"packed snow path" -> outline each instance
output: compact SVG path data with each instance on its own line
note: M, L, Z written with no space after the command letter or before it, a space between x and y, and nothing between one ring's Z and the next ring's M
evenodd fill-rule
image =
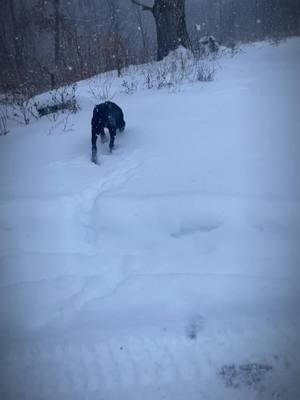
M300 313L299 309L300 291L300 194L299 173L300 123L299 38L275 46L260 44L247 47L243 53L233 58L228 56L219 60L216 78L212 83L185 84L176 91L140 91L131 96L119 95L113 99L124 108L127 130L118 136L114 153L110 155L106 146L100 148L100 167L90 163L90 121L93 105L86 82L80 83L80 101L82 110L72 118L73 131L60 133L59 128L48 133L52 124L45 118L27 127L15 127L9 135L0 138L0 240L1 273L0 310L0 398L5 400L160 399L174 400L229 399L300 399Z

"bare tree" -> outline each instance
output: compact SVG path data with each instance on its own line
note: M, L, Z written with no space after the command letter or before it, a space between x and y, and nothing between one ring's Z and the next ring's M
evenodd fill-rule
M138 24L138 28L140 32L142 41L143 51L142 58L142 62L145 62L149 60L149 56L150 52L149 49L149 45L146 30L145 32L144 22L143 24L142 14L140 10L140 7L136 7L136 16Z
M10 10L10 14L12 25L12 31L14 47L14 55L16 70L19 72L23 65L23 51L21 42L22 40L17 20L15 3L14 0L10 0L9 3Z
M112 33L111 38L111 42L113 54L113 58L115 61L115 66L117 70L119 78L121 75L121 70L124 65L124 61L122 55L124 54L122 46L122 42L120 34L119 19L118 14L119 10L116 4L115 0L106 0L107 5L109 9L111 25Z
M185 0L155 0L153 6L148 6L142 3L138 0L131 0L134 4L141 6L144 11L150 11L155 19L157 34L157 60L160 60L166 56L171 51L176 49L180 45L188 48L192 47L190 41L186 26L185 11Z
M60 35L60 0L53 0L54 16L54 45L55 65L55 69L57 70L59 69L60 57L60 40L61 42Z

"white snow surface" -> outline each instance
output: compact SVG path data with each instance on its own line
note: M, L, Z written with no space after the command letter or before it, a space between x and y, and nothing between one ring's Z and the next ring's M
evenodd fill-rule
M0 258L1 262L0 319L0 398L4 400L96 400L160 400L279 399L296 400L300 398L300 302L300 156L300 39L291 39L276 47L261 43L244 47L244 52L234 57L224 56L217 61L217 73L214 82L183 84L176 90L139 90L132 95L117 93L113 100L123 108L127 125L124 133L117 134L115 151L110 155L107 144L98 146L100 165L90 163L90 122L95 102L89 93L87 81L79 83L80 112L71 116L72 130L65 132L59 124L53 130L46 116L28 126L15 126L8 135L0 138Z

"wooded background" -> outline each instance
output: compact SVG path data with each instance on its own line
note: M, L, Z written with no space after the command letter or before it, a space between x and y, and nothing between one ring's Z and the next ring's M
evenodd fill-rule
M5 91L25 85L35 93L89 77L100 72L116 69L120 70L127 65L148 62L157 58L157 44L156 29L153 16L128 0L2 0L0 18L0 90ZM250 42L265 39L276 41L291 36L300 34L300 0L186 0L185 8L186 14L186 23L192 48L197 49L200 38L208 34L213 35L222 44L233 48L240 43ZM152 6L154 1L144 0L144 4Z

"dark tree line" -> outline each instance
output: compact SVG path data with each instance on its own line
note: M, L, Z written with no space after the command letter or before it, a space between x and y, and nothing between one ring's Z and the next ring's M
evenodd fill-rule
M300 0L72 0L2 0L0 18L0 91L27 86L34 93L89 77L100 72L115 69L120 74L124 66L162 58L172 49L176 48L179 44L196 50L202 35L214 35L219 42L228 46L233 46L240 42L247 42L265 39L277 40L300 34Z
M194 30L197 23L201 34L211 34L215 35L219 42L228 45L235 44L238 42L250 42L260 40L269 39L278 40L283 38L300 34L300 0L203 0L199 1L195 0L188 3L189 7L188 13L190 16L190 24L193 28L192 34L193 38L198 37ZM202 16L199 19L198 15Z

